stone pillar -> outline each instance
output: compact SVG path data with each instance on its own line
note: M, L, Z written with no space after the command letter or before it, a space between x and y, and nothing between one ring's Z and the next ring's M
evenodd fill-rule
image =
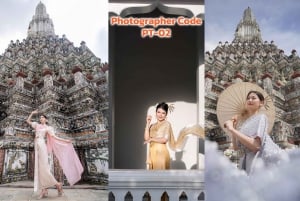
M168 194L169 198L170 201L172 200L176 201L179 200L180 194L181 196L181 191L184 191L182 190L169 190Z
M292 82L295 83L300 83L300 68L299 71L295 71L291 77L293 80Z
M212 73L213 72L208 71L210 72L206 72L205 75L205 94L209 94L211 92L212 88L212 84L215 77Z
M133 197L133 201L141 201L143 197L144 193L140 191L132 191L131 193Z
M28 165L28 178L32 180L34 179L34 173L35 157L35 151L33 149L29 149L29 154L28 158L29 156Z
M269 73L265 73L262 77L263 83L263 87L266 92L270 95L274 94L273 93L272 77L273 76Z
M53 78L51 74L46 74L44 77L44 88L52 87L53 85Z
M22 76L18 76L17 79L16 83L16 87L21 89L24 88L24 78Z
M115 199L115 201L124 201L125 199L125 197L128 191L124 190L120 190L118 193L114 193Z
M83 74L81 74L83 73L79 71L75 73L74 74L75 85L86 84L87 82Z
M5 149L0 149L0 183L2 183L2 177L4 164L5 154Z

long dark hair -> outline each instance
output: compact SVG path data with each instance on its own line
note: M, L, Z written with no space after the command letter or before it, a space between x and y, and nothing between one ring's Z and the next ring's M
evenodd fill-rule
M44 114L40 114L40 118L42 116L46 119L48 119L46 115Z
M166 102L162 102L160 103L156 106L156 111L160 108L164 110L166 113L167 115L169 107L168 104L164 103Z
M261 102L264 102L265 99L262 93L258 91L252 90L250 91L249 91L246 97L247 97L248 100L248 96L252 93L256 94Z

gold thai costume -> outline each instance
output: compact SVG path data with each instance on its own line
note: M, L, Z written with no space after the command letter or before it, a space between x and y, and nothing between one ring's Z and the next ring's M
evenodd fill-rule
M167 146L163 143L152 142L150 143L149 154L149 169L170 169L170 157L169 152ZM166 120L162 122L158 122L152 125L151 125L149 133L150 134L150 138L164 138L168 140L169 140L170 137L173 138L173 132L171 126L172 125Z
M186 127L180 131L177 141L175 141L171 125L168 121L164 120L165 121L155 123L150 126L149 132L150 138L163 138L167 139L167 143L165 143L151 142L149 148L147 159L148 168L157 170L170 169L170 155L167 146L168 145L172 150L177 151L181 150L184 145L186 140L186 136L191 135L189 134L204 138L204 132L203 128L198 125L195 125L190 127Z

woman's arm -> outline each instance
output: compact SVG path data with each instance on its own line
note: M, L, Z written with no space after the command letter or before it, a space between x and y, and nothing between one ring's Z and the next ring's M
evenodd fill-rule
M160 133L164 133L164 136L152 137L148 136L150 137L146 140L145 138L145 144L147 143L154 142L162 144L166 144L168 141L168 140L170 133L170 128L171 128L169 123L165 124L164 125L164 126L160 128Z
M151 138L148 140L149 144L150 142L154 142L164 144L165 144L169 141L164 137L158 137L154 138Z
M152 116L148 115L146 119L146 125L144 133L144 140L147 141L150 139L150 135L149 131L150 127L150 123L152 118Z
M31 119L33 115L38 113L38 110L35 110L31 112L26 121L31 127L32 123Z
M235 135L231 135L232 139L232 146L233 150L238 150L239 148L237 144L237 139ZM238 120L238 116L236 115L232 117L231 120L232 122L233 120L233 127L236 129L237 124Z
M57 136L54 134L54 130L53 127L48 127L47 135L48 135L56 139L57 140L68 143L72 142L71 141L67 139L61 138Z
M235 129L233 123L234 125L234 121L232 120L227 120L224 125L229 131L232 135L232 137L239 141L241 143L245 146L250 150L254 152L256 152L260 150L261 145L261 141L260 137L251 138Z

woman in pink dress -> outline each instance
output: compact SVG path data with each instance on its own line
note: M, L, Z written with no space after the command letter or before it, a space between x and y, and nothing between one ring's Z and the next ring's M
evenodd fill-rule
M58 191L58 196L61 196L63 193L62 187L62 183L58 182L54 177L50 170L50 166L48 162L48 153L53 151L55 155L58 159L61 166L70 184L72 185L80 180L83 168L76 153L70 140L63 139L56 136L52 127L47 125L47 118L44 114L40 116L40 123L34 122L31 121L32 115L39 113L35 109L29 116L26 121L30 125L35 129L35 138L34 142L35 150L35 158L34 181L34 192L41 191L39 198L47 197L48 193L47 188L55 185ZM47 142L46 144L45 138L47 138Z

